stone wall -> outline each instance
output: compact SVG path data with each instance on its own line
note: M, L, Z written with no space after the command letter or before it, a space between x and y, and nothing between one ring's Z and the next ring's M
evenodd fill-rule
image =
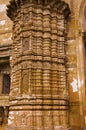
M9 94L2 94L3 80L3 74L10 74L10 68L9 61L9 57L11 53L11 46L10 46L12 43L11 39L12 33L11 35L12 30L12 26L11 26L12 24L11 19L10 21L6 14L6 6L9 2L9 0L3 0L5 1L0 0L0 108L2 108L3 107L5 111L5 107L8 106L9 106ZM1 110L0 112L0 122L1 124L1 120L3 120L3 123L2 125L0 124L0 130L4 130L7 124L7 119L6 115L4 119L2 119L1 113ZM5 115L3 114L2 114L3 116Z
M83 47L82 33L84 30L84 10L83 12L85 5L85 0L63 0L69 4L71 10L71 14L70 21L68 25L69 30L68 31L68 37L66 49L67 53L68 61L67 68L68 66L68 82L69 88L68 86L70 101L70 116L69 118L70 124L73 128L73 130L81 130L86 124L86 112L85 91L85 83L84 68ZM4 10L5 8L5 4L8 4L9 0L2 0L4 1L0 1L0 6L1 4L0 11L0 43L1 45L5 44L9 44L11 43L10 39L11 33L10 34L11 28L11 24L12 26L11 20L10 22L9 17L8 19ZM0 84L2 84L2 80L0 80ZM1 62L1 58L0 60ZM1 93L1 89L0 91ZM4 54L4 51L3 52Z
M84 13L85 1L83 0L76 0L78 1L72 0L64 0L67 1L69 3L71 11L71 16L70 21L68 26L69 28L68 33L67 44L68 44L67 48L68 64L67 63L68 69L68 74L69 88L70 106L70 123L74 130L82 130L85 125L86 127L86 99L86 95L85 90L86 92L85 82L85 78L84 71L85 73L84 62L84 45L83 41L84 23Z
M3 0L5 1L0 0L0 45L7 44L11 44L12 43L11 40L11 35L12 27L12 23L6 15L6 6L9 2L9 0Z

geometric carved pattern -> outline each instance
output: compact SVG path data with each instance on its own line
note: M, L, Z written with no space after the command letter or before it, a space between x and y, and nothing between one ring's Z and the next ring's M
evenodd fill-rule
M29 46L30 42L29 44L29 38L25 38L22 44L23 53L24 52L26 51L29 50Z
M57 130L64 129L68 128L68 101L67 79L66 68L66 60L65 45L66 31L65 33L66 28L65 23L66 25L66 20L70 12L68 6L65 2L54 0L50 1L34 0L20 0L15 2L12 0L8 8L7 14L13 21L13 38L12 61L11 65L12 69L12 85L11 89L12 89L10 96L11 101L10 102L11 106L10 107L10 113L13 111L11 116L15 119L11 122L11 126L15 126L14 130L15 129L19 129L21 126L23 130L28 128L28 126L30 130L38 129L42 130ZM8 126L9 130L12 128ZM17 88L16 90L15 92L15 88ZM10 121L10 114L9 118Z

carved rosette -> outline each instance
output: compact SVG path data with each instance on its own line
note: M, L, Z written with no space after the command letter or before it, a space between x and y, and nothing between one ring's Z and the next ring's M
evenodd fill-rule
M36 129L45 130L58 130L62 129L66 130L68 127L68 93L67 84L66 61L65 42L66 36L66 27L65 25L68 19L70 12L68 5L64 2L60 0L11 0L7 10L7 14L13 21L13 37L12 54L11 67L12 69L11 80L10 104L10 108L8 126L8 130L19 130L21 127L21 130L38 130Z

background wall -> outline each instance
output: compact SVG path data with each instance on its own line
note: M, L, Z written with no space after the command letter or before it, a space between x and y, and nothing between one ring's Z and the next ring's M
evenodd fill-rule
M3 82L2 84L3 80L3 74L10 73L10 67L8 62L9 62L10 49L10 45L12 44L11 38L12 34L11 35L12 31L11 32L12 28L12 23L10 19L6 16L6 6L9 2L9 0L0 0L0 107L2 107L3 105L5 111L5 107L8 106L9 106L9 95L6 95L2 94L2 90ZM4 125L0 125L0 130L4 130L7 124L7 117L5 117L4 120ZM1 120L1 116L0 118Z
M3 0L5 1L1 0L0 1L0 45L5 44L11 44L11 33L12 23L6 15L6 6L9 2L9 0Z
M69 92L70 106L70 111L69 122L73 129L74 130L82 130L83 127L86 126L86 95L85 78L84 71L85 73L84 60L84 46L82 37L83 37L84 25L84 14L85 2L86 0L63 0L69 4L71 10L71 14L70 19L68 25L68 31L67 46L66 48L68 61L67 65L68 69L68 86ZM0 47L4 45L10 44L12 43L11 39L11 35L12 31L11 32L12 24L12 23L6 15L6 4L10 3L9 2L9 0L0 0ZM1 83L1 79L0 82L0 87L2 86ZM0 55L1 53L3 51L0 51ZM0 130L2 130L2 127L0 126L1 127Z
M86 127L86 100L85 102L86 94L85 78L84 59L85 61L84 52L83 34L82 32L84 31L83 25L84 23L84 16L85 0L64 0L69 3L71 11L71 15L68 27L69 28L68 32L67 45L66 51L67 50L68 61L67 65L68 69L68 80L70 104L70 120L69 118L70 122L71 127L72 125L73 130L82 130L85 125Z

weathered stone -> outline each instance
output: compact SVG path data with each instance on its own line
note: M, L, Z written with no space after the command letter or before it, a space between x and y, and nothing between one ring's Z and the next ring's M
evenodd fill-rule
M58 130L62 129L66 130L68 127L68 98L67 94L68 94L66 86L67 86L66 64L65 59L65 38L64 34L66 29L65 24L66 18L68 15L67 11L70 12L68 5L64 2L61 1L57 2L55 0L51 8L51 4L47 1L39 4L39 1L34 1L35 0L30 1L24 0L26 1L20 1L20 3L11 1L8 7L7 14L13 21L13 42L11 66L12 71L11 76L12 82L11 86L10 99L10 108L8 122L8 130L17 130L21 129L23 130L28 129L32 130L37 129L44 130ZM55 110L58 114L54 115ZM59 8L61 5L62 9ZM50 114L47 112L50 111ZM36 6L35 3L36 2Z

